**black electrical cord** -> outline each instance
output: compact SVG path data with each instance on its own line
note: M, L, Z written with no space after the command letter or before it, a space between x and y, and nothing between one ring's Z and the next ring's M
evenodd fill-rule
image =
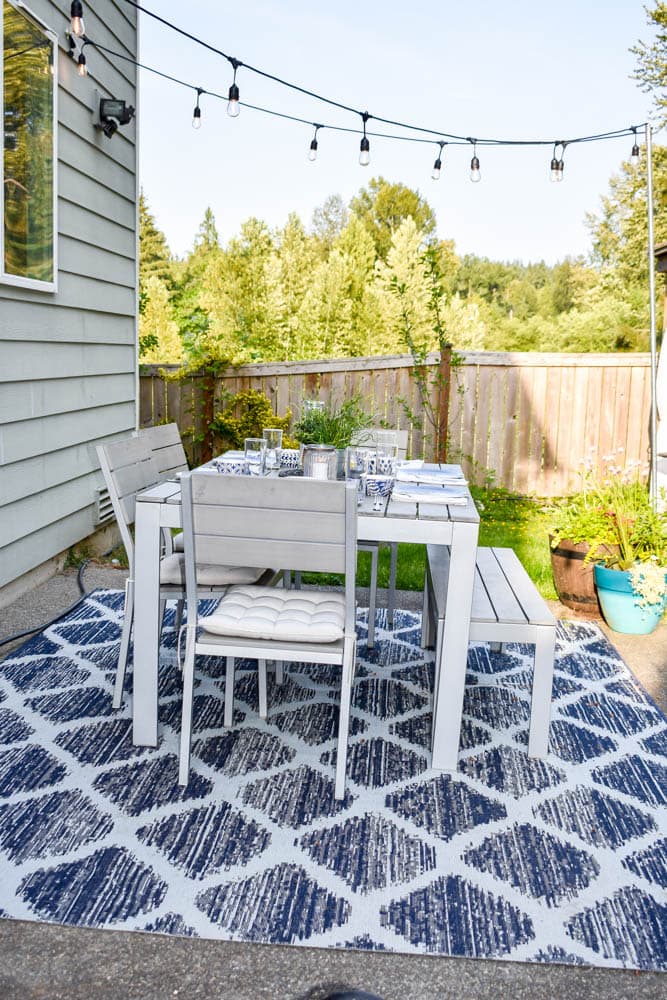
M133 0L124 1L139 11L180 35L227 60L234 69L242 68L285 87L337 108L360 116L364 122L371 119L380 123L444 138L455 144L473 143L471 138L398 121L371 114L315 92L235 58L215 46L182 28ZM554 139L503 139L484 137L473 140L480 146L493 145L504 146L547 146L553 144ZM569 139L567 144L599 141L632 134L641 126L631 126L626 128ZM270 112L265 109L256 109L281 117L290 118L277 112Z
M643 125L629 126L617 130L569 139L565 141L548 139L523 140L479 139L451 135L374 116L365 112L359 114L364 118L436 136L445 136L447 140L444 145L469 145L473 143L479 146L546 146L555 144L563 146L576 143L594 142L634 135ZM369 137L432 145L435 139L390 133L365 131L361 129L324 123L317 123L307 119L244 102L239 102L241 107L275 117L324 130L352 134L365 134ZM84 43L106 54L130 63L138 68L202 95L227 102L228 96L204 88L147 65L125 54L111 49L87 37ZM340 107L336 102L327 102ZM194 37L186 33L187 37Z
M17 640L34 634L47 628L64 618L84 602L89 593L85 589L83 582L83 574L90 561L89 559L84 561L80 564L77 576L77 582L81 595L74 603L56 616L47 622L21 632L0 639L0 647Z

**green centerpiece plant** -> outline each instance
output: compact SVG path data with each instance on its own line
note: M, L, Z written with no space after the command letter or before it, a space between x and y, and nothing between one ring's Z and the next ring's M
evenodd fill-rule
M356 396L342 402L339 406L330 403L319 409L312 409L303 413L293 429L292 434L301 444L326 444L341 450L349 446L359 433L374 425L374 417L363 409L360 397Z

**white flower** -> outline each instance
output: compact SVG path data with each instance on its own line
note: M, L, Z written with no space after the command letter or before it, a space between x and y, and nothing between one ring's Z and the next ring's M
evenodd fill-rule
M650 561L636 564L629 569L630 580L633 591L638 598L636 602L639 607L646 607L664 604L667 591L666 571L665 567L659 565L656 558L652 557Z

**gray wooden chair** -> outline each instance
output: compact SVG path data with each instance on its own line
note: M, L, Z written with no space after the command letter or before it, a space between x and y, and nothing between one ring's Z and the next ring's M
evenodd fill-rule
M142 428L136 434L150 449L157 466L160 481L172 478L177 474L188 470L189 466L177 423L171 423Z
M113 708L120 708L127 666L134 613L134 541L132 531L135 518L135 502L136 494L161 482L158 467L146 442L140 437L131 437L120 441L97 447L97 452L129 563L129 573L125 586L124 616L113 698ZM198 590L201 597L223 593L231 584L257 581L264 573L268 576L269 571L253 567L203 564L197 567ZM185 565L183 553L172 552L168 548L160 557L160 622L162 622L167 598L177 600L176 628L180 624L185 593Z
M339 665L342 669L335 793L337 800L344 797L350 702L356 647L355 620L355 596L357 489L354 483L309 480L218 476L196 472L182 475L183 522L188 606L194 608L195 570L198 549L205 551L207 560L242 559L248 566L287 565L298 571L344 573L344 593L321 589L295 590L257 585L231 587L211 616L188 615L182 715L179 784L187 784L189 774L195 656L226 656L225 724L232 724L234 665L236 656L259 660L259 716L267 716L266 660L301 661Z
M178 425L173 422L140 429L136 434L149 448L157 466L160 482L173 478L177 475L189 469L187 458L183 445ZM183 551L183 539L181 531L171 536L169 529L164 529L166 544L179 553Z
M371 553L371 566L369 596L368 631L367 645L371 649L374 644L375 622L375 614L377 602L378 561L380 546L384 543L376 541L360 541L357 550ZM398 542L389 542L390 550L390 573L387 597L387 622L389 627L393 627L396 585ZM379 431L386 435L386 430L382 428L371 428L361 432L355 439L353 443L371 447L377 444ZM394 430L397 449L397 456L399 460L406 459L408 439L408 430Z

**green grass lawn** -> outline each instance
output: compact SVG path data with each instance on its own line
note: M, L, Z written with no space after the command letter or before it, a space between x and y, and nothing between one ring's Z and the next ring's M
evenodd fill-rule
M480 524L479 545L509 547L514 549L542 596L548 599L557 599L552 576L548 540L549 521L544 502L511 495L504 491L473 488L473 495L480 511ZM423 545L401 544L398 552L397 589L422 590L424 579L425 549ZM388 584L390 557L389 548L383 545L380 554L378 572L378 585L385 588ZM358 557L358 569L357 582L359 586L369 586L370 554L360 553ZM319 578L314 575L307 578L307 582L314 582ZM325 582L337 582L332 576Z

